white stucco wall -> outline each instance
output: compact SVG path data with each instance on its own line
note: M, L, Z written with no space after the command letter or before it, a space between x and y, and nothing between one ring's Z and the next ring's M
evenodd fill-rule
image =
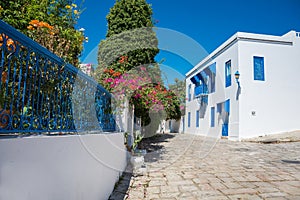
M240 79L242 90L240 101L240 138L248 138L267 134L280 133L288 131L299 130L300 126L299 122L300 120L300 108L298 105L300 101L300 81L299 77L300 71L300 42L300 38L296 38L294 33L294 37L290 40L294 45L278 44L262 43L242 41L239 42L239 64L241 77ZM264 57L265 81L256 81L253 77L253 56L259 56ZM253 116L252 112L256 112Z
M229 139L238 140L268 134L272 134L300 129L300 108L298 104L300 101L300 81L299 77L300 71L300 38L294 30L282 36L276 36L246 33L236 33L190 71L186 75L186 98L188 98L188 85L192 84L192 101L186 101L185 132L188 133L217 137L221 136L222 121L223 115L216 112L215 124L214 128L210 127L210 111L211 107L217 108L217 104L230 99L230 109L228 133ZM196 99L193 98L195 85L189 79L216 61L216 91L208 95L208 103L204 118L200 119L200 126L196 129L196 110L206 109L200 106ZM253 56L259 56L264 57L265 81L255 81L253 73ZM225 63L231 59L231 86L225 88ZM237 70L240 74L240 94L234 75ZM191 124L188 128L188 113L191 113ZM251 114L255 111L255 115Z
M0 199L3 200L66 200L92 200L107 199L111 193L120 174L124 169L126 165L126 152L124 148L123 133L116 133L114 134L101 134L74 136L39 136L22 138L6 139L0 139Z
M192 101L186 101L185 129L185 132L188 133L196 134L215 137L220 137L221 135L223 120L219 113L215 112L215 127L210 127L211 117L211 107L215 107L215 111L217 111L217 104L223 102L228 99L230 99L230 106L229 129L230 137L237 137L238 133L238 102L236 99L237 85L235 81L234 74L238 68L238 47L236 43L229 47L226 51L224 51L215 58L210 60L210 61L194 73L187 77L186 82L186 94L188 94L188 85L191 84L192 86ZM190 78L200 72L200 71L214 63L216 62L216 86L215 92L208 95L208 106L201 106L194 97L194 90L195 86L190 80ZM231 60L231 86L225 88L225 63L229 60ZM205 110L204 118L200 118L200 123L198 129L196 126L196 111L200 109L201 111ZM188 127L188 112L191 112L191 125L192 126Z

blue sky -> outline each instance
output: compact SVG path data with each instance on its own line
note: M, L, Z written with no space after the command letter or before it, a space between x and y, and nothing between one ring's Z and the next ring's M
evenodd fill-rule
M146 0L152 5L153 13L153 18L159 22L155 25L160 28L166 28L167 33L172 32L176 35L180 34L185 38L181 40L175 38L167 41L172 47L171 51L161 50L161 52L156 58L157 61L166 60L162 63L169 68L173 69L183 75L191 69L204 56L210 53L225 41L231 36L238 31L277 35L282 35L291 30L300 31L300 0L222 0L191 0L179 1L157 0ZM98 1L86 0L81 7L85 9L80 18L77 26L85 28L85 33L89 38L89 42L85 43L81 61L95 63L97 54L95 49L98 45L101 39L105 39L107 28L106 16L109 12L110 7L114 6L115 0L102 0ZM195 41L204 51L200 52L193 47ZM183 50L185 54L174 52L174 48ZM167 37L162 37L161 40L168 40Z

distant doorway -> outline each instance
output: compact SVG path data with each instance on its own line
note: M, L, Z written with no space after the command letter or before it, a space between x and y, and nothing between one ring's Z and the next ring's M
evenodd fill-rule
M228 136L229 134L229 125L230 107L230 99L229 99L225 101L217 104L217 111L219 115L218 116L218 124L220 124L221 122L222 130L221 135L224 136Z

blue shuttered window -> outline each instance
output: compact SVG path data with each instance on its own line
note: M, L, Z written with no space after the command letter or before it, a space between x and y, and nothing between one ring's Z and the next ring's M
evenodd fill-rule
M199 110L197 110L196 113L196 127L199 127L199 122L200 118L199 114Z
M191 117L191 113L189 111L188 113L188 127L190 127Z
M230 60L226 62L225 65L225 86L227 87L231 86L231 60Z
M225 112L230 113L230 99L229 99L225 101L225 105L224 106Z
M213 127L215 126L215 107L211 107L211 125L210 123L211 127Z
M188 101L191 101L191 84L189 84L188 89Z
M264 67L264 57L253 56L255 57L253 57L254 71L254 80L264 81L265 80Z

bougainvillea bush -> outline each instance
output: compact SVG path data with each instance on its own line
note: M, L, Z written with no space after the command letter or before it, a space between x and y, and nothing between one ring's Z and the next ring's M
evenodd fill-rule
M99 45L98 58L98 66L95 78L107 89L115 96L119 107L122 107L127 100L130 106L134 109L135 116L141 118L142 131L144 135L157 130L160 122L164 119L178 119L181 117L180 106L180 100L173 91L165 87L162 80L159 65L155 60L155 56L159 53L158 42L154 28L151 5L144 0L118 0L112 8L107 16L108 28L105 40L102 40Z

